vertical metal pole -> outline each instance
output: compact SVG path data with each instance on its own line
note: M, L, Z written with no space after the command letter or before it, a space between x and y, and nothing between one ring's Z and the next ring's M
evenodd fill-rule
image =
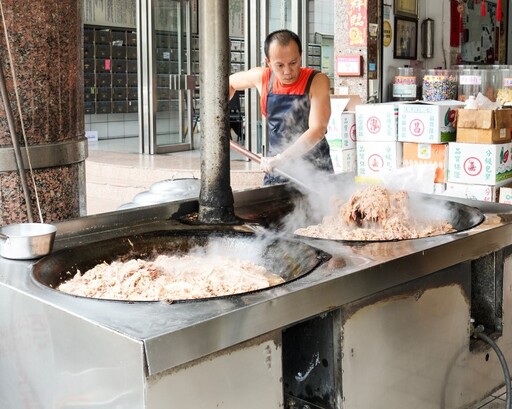
M201 106L200 110L202 135L201 144L201 189L199 199L199 222L208 224L221 223L233 223L237 222L234 212L234 199L230 184L230 149L229 145L230 135L228 109L228 97L230 62L228 0L202 0L199 7L200 29L200 60L202 68L200 74Z

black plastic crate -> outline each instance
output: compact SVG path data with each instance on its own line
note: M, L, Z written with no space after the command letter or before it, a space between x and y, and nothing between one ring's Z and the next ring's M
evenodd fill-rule
M112 112L115 113L123 113L127 112L127 101L115 101L113 102L112 103Z
M97 102L96 105L96 113L99 114L106 114L111 113L111 102L109 101L103 101L101 102Z
M108 87L100 87L96 89L97 95L97 100L100 101L110 101L112 98L112 88Z
M95 101L96 97L96 88L94 87L84 87L84 101L88 102Z
M94 45L92 44L84 44L83 49L83 55L84 59L89 58L94 58Z
M126 55L127 59L132 59L136 60L137 58L137 47L135 46L127 46L126 49Z
M84 76L84 87L92 87L96 85L95 82L95 74L93 73L85 73Z
M106 58L111 58L111 49L109 44L97 44L96 47L95 57L98 58L103 58L108 59Z
M84 104L84 110L85 114L95 114L96 105L95 102L91 101L85 101Z
M126 69L128 73L137 73L137 60L127 60L126 63Z
M110 87L112 84L112 74L108 73L98 73L100 74L96 74L96 86L101 87Z
M127 96L127 88L125 87L114 87L112 93L112 99L116 101L122 100L126 100Z
M130 86L137 86L138 84L137 74L129 74L131 73L127 74L127 85Z
M112 71L115 73L121 73L126 72L127 62L126 60L125 60L116 59L112 60Z
M124 31L112 30L111 39L111 40L113 44L115 43L123 45L127 44L126 43L126 31Z
M96 29L95 32L95 43L100 44L110 44L111 40L111 33L110 29Z
M125 59L126 57L126 48L128 47L122 46L112 45L111 51L111 55L113 59Z
M136 87L128 87L127 90L127 98L130 100L136 100L138 97L138 88Z
M138 100L129 100L127 104L127 112L131 113L135 113L138 112Z
M86 44L90 44L94 42L94 29L92 28L85 27L83 31L83 39L84 45Z
M96 73L102 73L111 72L111 59L96 59L95 68L96 66Z
M112 76L112 85L116 87L120 87L128 85L127 84L127 75L124 73L114 73Z
M137 46L137 33L135 32L127 32L127 45L132 46Z
M94 73L95 67L95 63L94 59L90 58L84 58L84 72L87 73Z

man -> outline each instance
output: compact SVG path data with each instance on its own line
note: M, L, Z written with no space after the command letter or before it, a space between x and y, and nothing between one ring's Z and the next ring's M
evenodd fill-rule
M265 62L268 67L256 67L247 71L231 74L229 81L230 86L229 93L231 99L236 91L251 88L257 88L260 95L261 112L267 118L269 137L269 146L266 158L262 158L261 167L266 173L264 185L286 182L282 177L272 174L273 169L302 158L312 163L315 168L329 173L333 172L328 143L325 138L325 134L330 116L330 82L326 75L312 69L301 67L302 46L299 37L289 30L278 30L268 35L264 44Z

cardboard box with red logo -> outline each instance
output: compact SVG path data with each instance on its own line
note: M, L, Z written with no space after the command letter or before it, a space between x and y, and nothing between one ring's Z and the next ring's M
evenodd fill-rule
M511 155L512 147L512 143L492 144L478 144L453 142L449 144L448 177L448 182L488 185L496 185L503 181L512 177L512 160Z
M402 166L402 144L398 142L364 142L357 141L357 175L361 177L378 178L385 172L394 170Z
M331 114L327 129L326 138L331 149L355 149L356 137L355 111L348 109L354 109L358 100L360 102L360 97L347 96L343 97L339 96L331 95Z
M403 142L403 166L412 166L420 164L432 164L436 166L436 169L434 183L446 183L448 167L448 150L449 146L447 143L443 144L429 144L421 143Z
M364 104L356 106L356 141L385 141L392 142L397 140L398 111L398 107L397 103L382 103L378 104Z
M456 130L455 125L456 113L458 109L464 106L464 103L453 100L447 100L445 101L428 102L424 101L406 102L398 104L398 141L406 142L425 143L444 143L456 140Z
M486 110L479 110L459 109L457 115L457 131L456 142L481 143L487 144L508 142L511 140L512 116L512 109Z
M481 185L462 183L458 183L448 182L446 185L446 190L441 194L448 196L476 200L491 202L495 202L497 198L498 187L491 185Z

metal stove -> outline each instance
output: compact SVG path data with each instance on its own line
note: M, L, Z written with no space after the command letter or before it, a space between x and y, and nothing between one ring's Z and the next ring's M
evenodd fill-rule
M93 409L246 408L463 408L483 398L504 384L502 369L492 349L471 337L472 318L487 329L510 361L512 354L512 214L508 205L452 199L457 203L479 209L485 217L479 225L453 234L401 242L357 243L285 238L328 255L309 273L271 289L235 296L191 302L121 302L78 298L48 288L34 279L34 273L57 253L94 250L97 243L115 242L119 237L142 235L157 231L193 231L199 227L182 223L181 217L198 210L198 201L190 200L113 212L59 223L54 254L38 261L0 260L0 400L2 408L88 408ZM295 194L281 185L235 193L236 214L251 223L222 229L247 232L252 224L275 224L292 209Z

